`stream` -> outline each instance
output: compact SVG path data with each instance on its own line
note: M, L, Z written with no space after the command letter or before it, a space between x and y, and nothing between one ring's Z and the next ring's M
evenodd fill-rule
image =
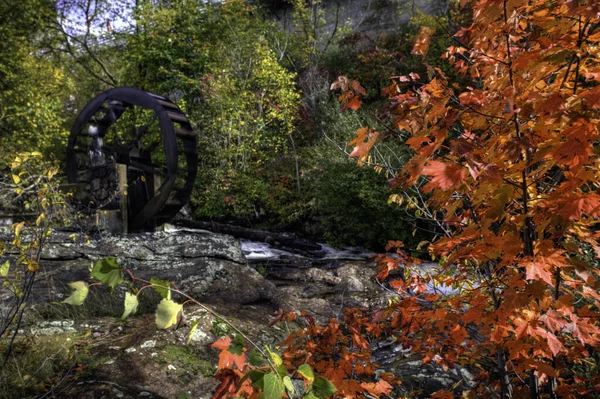
M335 268L339 261L367 261L376 254L361 247L348 247L341 249L336 249L322 243L317 243L322 248L307 255L303 255L290 251L274 247L267 243L242 239L241 242L242 251L251 266L261 265L282 266L292 269L313 267L322 268ZM437 284L432 281L426 283L428 289L427 293L437 293L443 295L449 295L460 294L460 289L441 284ZM426 262L413 268L413 270L421 276L426 277L429 273L434 273L440 264L433 262Z

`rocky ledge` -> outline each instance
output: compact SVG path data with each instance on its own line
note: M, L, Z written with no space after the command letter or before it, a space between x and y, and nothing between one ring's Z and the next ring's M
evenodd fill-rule
M89 280L90 266L97 260L113 256L125 270L130 270L136 277L147 278L158 278L173 282L180 289L200 300L207 302L222 301L240 304L271 300L275 290L273 284L263 279L261 275L248 265L242 251L239 241L230 236L199 230L178 230L174 231L120 235L104 235L93 237L81 234L72 234L65 232L54 232L43 246L40 259L40 271L31 297L34 302L49 302L62 301L69 292L68 282ZM0 258L0 264L7 259L14 263L16 253L10 250ZM1 294L4 301L11 295L6 292Z

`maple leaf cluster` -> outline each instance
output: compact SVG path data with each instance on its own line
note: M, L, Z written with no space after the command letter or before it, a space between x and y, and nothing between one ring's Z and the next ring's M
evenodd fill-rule
M404 142L413 156L391 180L392 187L419 187L433 209L442 235L428 249L442 264L437 273L423 277L405 253L378 256L380 279L388 278L392 270L401 271L402 278L388 281L402 295L398 304L380 312L381 320L388 320L402 343L425 354L425 361L434 361L448 368L457 362L481 369L481 385L470 394L489 397L491 388L503 398L524 396L575 397L591 394L600 384L600 376L585 379L577 374L578 368L600 345L599 313L600 281L587 249L592 248L596 259L600 253L598 223L600 216L600 69L600 3L593 1L555 1L481 0L472 2L472 24L459 30L445 55L462 79L452 82L441 69L427 66L427 79L416 75L396 77L382 93L390 99L387 108L396 128L409 136ZM362 162L383 138L366 127L358 130L352 155ZM340 101L350 109L358 108L356 84L334 84L332 88L342 90ZM460 295L436 298L425 287L433 281L458 288ZM422 28L413 52L423 56L429 45L431 31ZM492 358L494 373L481 365Z
M222 337L210 346L220 350L218 368L215 378L220 382L212 399L217 399L238 397L251 399L266 398L301 397L305 399L324 399L330 397L361 398L368 394L375 398L385 398L400 381L390 373L376 373L378 365L372 362L371 342L381 337L384 332L373 314L365 309L348 309L342 322L332 318L326 325L319 325L312 316L302 311L302 316L305 326L294 331L280 345L282 356L268 348L260 355L255 352L248 359L243 341L238 338L232 342L230 337ZM296 312L286 313L280 310L274 314L273 322L290 321L296 319ZM267 377L275 382L271 385L266 382ZM304 384L293 384L293 380L300 381Z

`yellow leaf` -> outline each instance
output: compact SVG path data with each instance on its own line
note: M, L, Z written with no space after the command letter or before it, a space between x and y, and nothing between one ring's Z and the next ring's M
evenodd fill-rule
M30 260L32 259L24 261L24 264L28 265L27 266L27 271L34 272L39 272L40 268L39 264L34 260Z
M24 226L25 222L21 222L17 224L13 224L13 228L15 232L15 236L18 237Z
M21 180L19 176L13 174L12 177L13 181L15 184L19 184Z
M43 221L45 218L45 214L41 213L43 214L40 214L36 220L35 224L37 225L35 226L40 226L40 225Z

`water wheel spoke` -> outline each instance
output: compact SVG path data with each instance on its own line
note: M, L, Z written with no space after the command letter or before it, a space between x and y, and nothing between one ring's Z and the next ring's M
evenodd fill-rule
M163 172L159 169L153 165L149 165L135 161L131 161L127 164L130 166L151 174L163 177L167 177L167 174Z

